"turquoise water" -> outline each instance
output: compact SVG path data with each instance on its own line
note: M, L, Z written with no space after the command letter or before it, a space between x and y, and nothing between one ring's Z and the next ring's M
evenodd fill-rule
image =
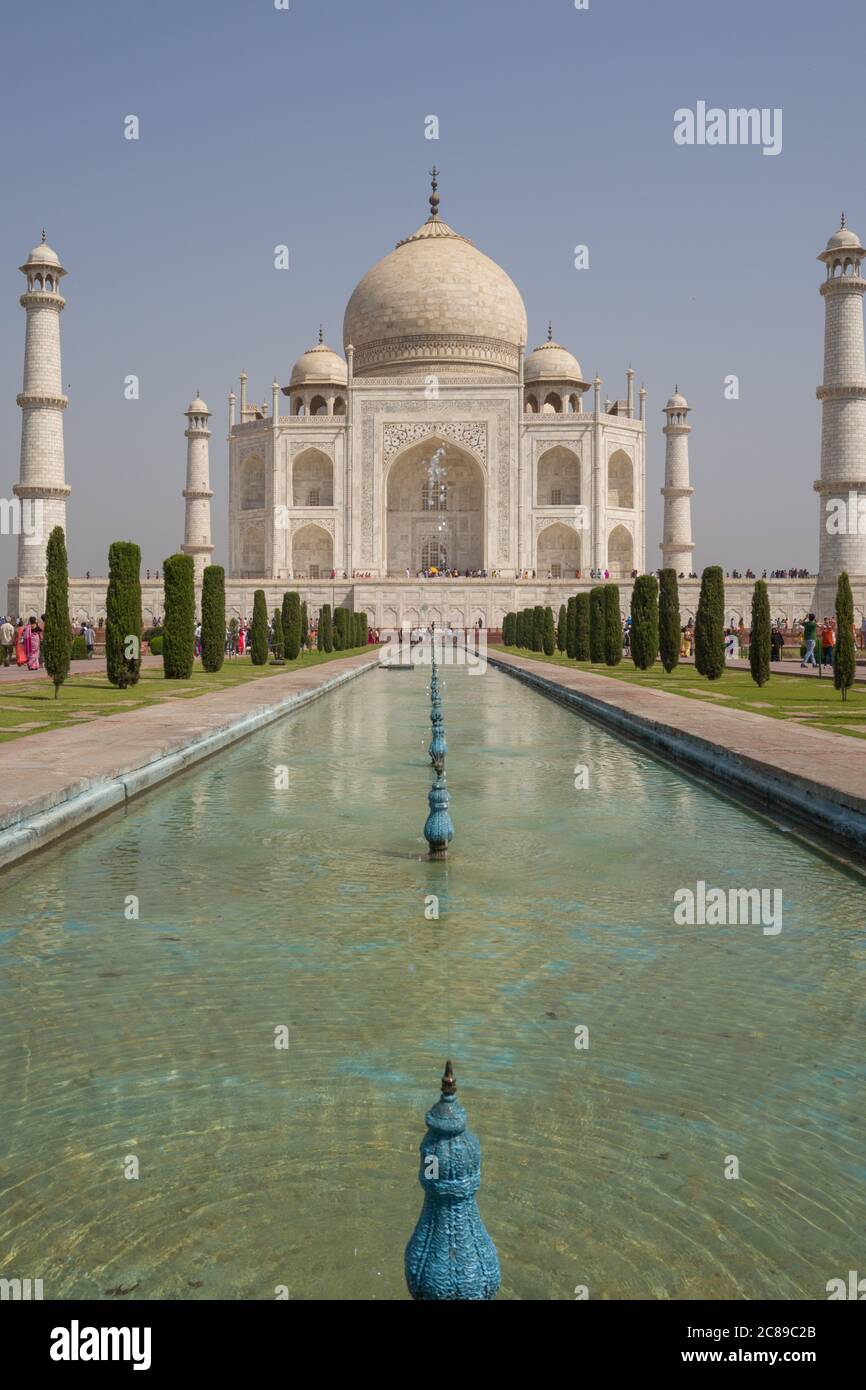
M501 1255L504 1298L571 1299L581 1283L593 1298L823 1298L827 1280L862 1267L866 1204L862 1041L865 952L863 885L782 832L611 737L501 673L447 669L443 678L455 844L447 864L424 861L429 727L425 672L373 671L109 819L0 877L3 909L0 937L0 1276L43 1277L45 1298L102 1297L271 1299L282 1285L293 1299L403 1299L402 1252L420 1209L417 1149L446 1055L453 1058L461 1098L484 1149L479 1207ZM677 927L673 892L696 885L783 888L783 930L773 937L757 926ZM440 897L439 920L424 918L428 894ZM275 1028L289 1027L289 1050L275 1049ZM575 790L575 765L588 767L589 787ZM589 1027L588 1050L573 1046L578 1025ZM275 768L289 767L289 790L277 790ZM727 1156L738 1157L740 1178L724 1178ZM139 920L127 920L130 894L139 898Z

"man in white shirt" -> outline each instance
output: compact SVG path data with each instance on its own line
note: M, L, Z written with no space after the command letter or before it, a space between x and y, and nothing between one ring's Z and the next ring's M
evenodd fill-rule
M0 648L2 648L3 662L3 666L10 666L14 650L15 636L15 630L12 624L5 616L0 624Z

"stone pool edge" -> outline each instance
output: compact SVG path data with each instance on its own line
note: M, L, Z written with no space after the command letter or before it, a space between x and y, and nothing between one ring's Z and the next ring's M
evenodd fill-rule
M274 703L261 706L146 762L124 769L111 776L98 776L91 783L73 782L59 794L40 798L0 829L0 871L114 809L124 806L133 798L168 780L209 757L378 666L378 653L375 659L343 671L318 685L293 693Z
M847 852L866 860L866 800L789 772L753 756L733 752L725 746L652 717L625 710L609 699L603 699L575 690L488 652L487 661L493 666L637 744L722 790L762 810L790 816L796 823L826 840L840 841Z

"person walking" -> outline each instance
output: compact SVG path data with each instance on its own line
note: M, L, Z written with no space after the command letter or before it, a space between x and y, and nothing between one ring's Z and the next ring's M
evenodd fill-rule
M16 663L18 667L26 666L27 662L26 631L24 621L19 617L16 626L16 643L15 647Z
M784 643L783 635L779 627L774 627L771 633L771 659L777 662L782 660L782 655Z
M7 667L11 664L15 641L15 630L12 624L7 617L4 617L0 623L0 647L2 647L3 662L3 666Z
M85 642L87 655L87 659L92 659L94 650L94 631L92 622L88 618L83 625L83 634L85 638Z
M803 639L805 643L805 650L801 664L801 668L806 668L810 665L817 667L818 663L815 657L815 648L818 630L814 612L809 614L803 626Z
M25 648L27 655L27 665L29 670L37 671L40 665L41 643L41 635L37 620L34 616L25 631Z

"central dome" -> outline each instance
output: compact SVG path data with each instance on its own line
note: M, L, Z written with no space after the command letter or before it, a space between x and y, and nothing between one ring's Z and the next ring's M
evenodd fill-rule
M527 317L521 294L504 270L438 218L437 198L429 220L369 270L354 290L346 309L343 334L345 347L354 346L354 374L380 376L428 373L432 366L481 374L517 374L521 350L527 339Z

